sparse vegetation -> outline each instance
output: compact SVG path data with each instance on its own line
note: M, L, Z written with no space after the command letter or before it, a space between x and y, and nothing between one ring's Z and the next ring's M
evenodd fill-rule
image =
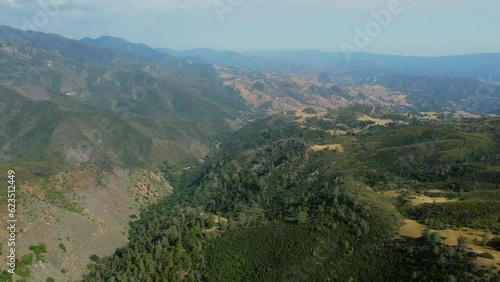
M63 243L59 243L59 245L58 245L60 249L64 252L68 251L67 250L66 247Z
M35 257L35 261L44 261L45 259L45 255L47 252L45 244L41 244L39 245L31 245L29 246L29 250L30 250L34 253Z

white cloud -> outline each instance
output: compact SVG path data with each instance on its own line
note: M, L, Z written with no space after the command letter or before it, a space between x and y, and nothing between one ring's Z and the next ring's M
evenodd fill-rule
M307 8L316 9L326 9L334 11L361 10L366 10L381 9L387 6L391 1L399 1L401 5L410 10L413 9L437 9L449 7L464 7L468 6L472 7L476 7L480 5L485 6L497 6L498 1L494 0L474 0L476 1L468 0L420 0L416 1L410 0L356 0L352 1L338 0L274 0L272 5L281 5L284 7L298 7L302 6ZM244 1L260 3L269 3L269 0L242 0Z
M100 11L143 11L147 10L164 11L202 7L208 7L208 0L35 0L0 0L0 6L9 9L13 9L26 12L30 10L48 6L54 7L55 6L61 11L65 10Z
M110 10L114 11L121 10L138 10L142 11L146 10L165 11L180 9L201 8L211 7L210 0L6 0L2 1L7 8L28 9L34 6L40 6L46 3L57 3L62 9L101 10ZM353 1L337 0L240 0L243 2L266 5L289 7L302 7L313 9L325 9L333 11L360 10L366 10L379 9L387 6L390 1L398 1L398 0L357 0ZM405 0L399 0L400 4L409 8L439 8L454 5L478 5L479 1L455 0L421 0L417 1ZM496 3L494 0L483 0L481 5L486 5ZM230 3L230 0L217 0L226 3Z
M59 2L62 9L66 8L86 10L94 10L96 9L108 11L133 10L138 10L142 11L147 10L152 10L156 11L161 10L169 10L193 8L206 7L208 6L208 0L41 0L46 1ZM8 0L12 2L16 0Z
M17 6L17 1L15 0L6 0L5 3L6 6L11 7L17 7L18 5Z
M122 2L126 5L131 5L132 8L136 8L142 10L167 10L184 9L193 8L208 7L208 0L129 0Z

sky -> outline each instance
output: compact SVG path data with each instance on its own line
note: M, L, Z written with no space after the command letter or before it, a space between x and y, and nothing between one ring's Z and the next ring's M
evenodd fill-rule
M2 0L0 4L0 24L8 25L16 28L36 30L49 33L55 33L74 39L107 35L120 37L132 42L140 42L155 48L169 48L179 50L198 48L211 48L219 50L248 51L273 50L296 50L311 49L336 52L348 50L387 54L430 56L453 55L492 52L500 52L500 1L496 0L283 0L39 0Z

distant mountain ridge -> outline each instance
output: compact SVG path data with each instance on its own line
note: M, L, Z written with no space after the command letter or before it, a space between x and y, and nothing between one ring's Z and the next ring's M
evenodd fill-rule
M416 75L438 75L454 77L467 77L476 79L480 78L500 81L500 71L496 66L500 65L500 53L492 53L451 56L428 57L372 54L368 53L356 53L348 54L311 50L289 51L263 51L239 53L228 51L219 51L211 49L196 49L184 51L176 51L168 49L157 49L167 54L178 57L197 56L219 65L240 68L254 68L260 71L279 69L271 66L280 67L293 73L298 72L332 72L341 73L345 71L355 71L378 70Z
M95 39L93 39L86 37L80 40L82 42L92 46L110 49L119 51L137 58L144 59L157 62L161 62L168 61L171 57L150 47L144 44L140 43L132 43L120 38L109 36L103 36Z
M22 45L31 48L42 49L49 52L60 55L73 60L84 63L107 64L112 63L119 59L118 55L107 49L97 48L76 40L68 39L62 36L54 34L49 34L36 31L24 31L6 26L0 25L0 41L6 41Z
M250 69L266 72L286 72L292 68L296 66L292 64L279 62L279 61L272 58L265 58L257 56L249 55L231 51L221 51L205 48L201 48L190 50L180 51L164 48L158 48L157 50L168 55L175 57L194 58L199 62L204 62L226 67L230 67Z
M500 63L500 53L490 53L450 56L428 57L389 55L362 53L345 54L336 52L327 52L314 50L237 52L225 50L221 51L205 48L180 51L166 48L155 49L140 43L132 43L120 38L109 36L104 36L94 39L86 37L80 40L71 40L55 34L49 34L33 31L26 32L6 26L0 26L0 41L6 41L13 42L34 48L38 48L59 54L77 61L87 63L123 63L130 58L152 62L166 62L177 63L174 58L183 58L195 63L215 64L220 66L251 69L264 72L316 74L323 72L329 72L339 74L349 71L382 71L416 75L439 75L453 77L464 77L487 80L500 81L500 71L497 67Z

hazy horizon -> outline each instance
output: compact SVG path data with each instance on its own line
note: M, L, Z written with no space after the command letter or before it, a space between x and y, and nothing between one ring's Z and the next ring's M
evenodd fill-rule
M500 22L497 13L500 3L489 0L483 0L481 4L458 0L426 1L393 0L359 1L352 3L316 0L309 1L297 0L281 0L270 3L259 0L190 0L182 2L173 0L124 1L112 0L103 1L91 0L48 0L34 3L24 0L7 0L0 11L0 24L19 28L59 34L72 39L106 36L119 37L132 42L143 43L154 48L168 48L176 50L187 50L201 48L242 52L294 50L315 50L327 52L341 52L346 48L368 53L413 56L442 56L500 52L500 38L496 29Z

